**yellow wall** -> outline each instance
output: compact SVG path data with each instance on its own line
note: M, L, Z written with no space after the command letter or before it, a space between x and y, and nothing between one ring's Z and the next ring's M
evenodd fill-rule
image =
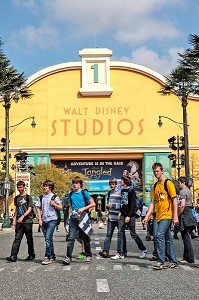
M167 145L167 139L175 134L183 135L183 131L169 120L163 119L163 127L159 128L157 125L159 115L164 115L182 123L182 109L180 100L174 95L166 96L162 96L157 92L160 88L160 84L155 80L141 74L125 70L113 69L110 74L113 92L110 97L83 97L78 92L81 85L81 70L75 70L65 71L48 76L34 83L30 88L35 95L29 100L18 101L18 104L13 103L10 110L10 125L16 124L23 119L34 115L37 125L35 129L30 127L31 120L22 123L10 136L10 147L16 148L29 147L93 146L156 146ZM199 138L197 133L199 129L198 121L198 102L190 101L188 105L189 133L189 139L190 145L199 145ZM4 136L4 108L0 109L1 121L1 136Z

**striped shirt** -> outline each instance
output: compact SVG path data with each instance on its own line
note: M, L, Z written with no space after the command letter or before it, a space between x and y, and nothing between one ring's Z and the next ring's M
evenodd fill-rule
M112 206L113 207L109 208L109 215L108 217L109 221L117 221L118 219L118 215L120 211L121 205L121 190L112 191L112 190L108 193L106 193L107 204L111 204ZM108 198L109 195L109 200Z

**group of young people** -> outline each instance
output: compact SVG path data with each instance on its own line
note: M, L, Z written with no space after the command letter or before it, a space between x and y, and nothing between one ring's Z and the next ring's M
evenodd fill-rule
M174 246L171 234L171 223L178 224L180 219L180 228L184 247L183 262L194 263L194 257L193 248L191 242L190 233L195 225L191 212L192 198L190 190L186 185L186 178L182 177L178 179L180 190L180 205L178 202L174 184L169 180L165 183L166 179L163 172L163 166L159 163L154 163L152 167L154 175L157 179L157 183L153 187L151 193L151 202L146 215L142 222L146 225L151 214L155 212L154 247L154 256L157 261L153 268L159 270L167 268L174 268L178 267ZM107 206L108 214L107 231L103 246L103 250L98 253L101 257L108 258L111 241L115 228L118 227L117 242L117 254L111 257L112 260L122 259L127 256L127 246L125 233L125 229L128 228L131 236L135 241L140 251L139 257L142 259L146 257L147 253L147 249L136 232L136 210L137 204L136 197L136 193L133 187L131 178L125 175L121 177L120 185L120 189L117 188L117 181L114 177L109 180L110 190L107 194ZM63 264L68 265L71 261L75 241L77 238L81 240L84 247L85 262L90 263L92 259L89 230L86 226L88 219L88 212L95 207L95 202L87 190L83 190L83 182L81 178L77 176L72 180L72 191L68 195L68 201L71 208L71 212L69 222L69 230L67 240L67 249ZM5 259L11 262L16 262L20 244L24 234L26 235L28 247L28 257L24 260L29 261L35 259L35 255L32 231L32 216L33 202L32 197L25 193L25 182L19 181L16 186L20 194L14 198L15 210L15 216L12 223L15 227L15 238L12 246L11 255ZM53 193L54 187L54 183L50 180L46 180L43 184L43 196L39 198L37 208L39 222L45 239L46 245L44 259L41 264L46 265L53 263L56 259L53 242L53 234L57 224L57 210L63 210L60 198ZM85 220L85 223L81 223L80 220Z

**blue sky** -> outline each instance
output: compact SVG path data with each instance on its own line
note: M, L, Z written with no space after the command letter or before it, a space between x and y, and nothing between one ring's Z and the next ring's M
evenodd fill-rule
M3 48L6 55L14 66L19 72L25 72L25 76L28 77L43 68L65 62L80 61L79 50L96 47L101 48L110 48L113 52L112 60L128 61L148 67L164 75L168 75L177 64L178 54L188 47L188 34L199 34L199 0L193 0L78 0L0 0L0 36L4 43Z

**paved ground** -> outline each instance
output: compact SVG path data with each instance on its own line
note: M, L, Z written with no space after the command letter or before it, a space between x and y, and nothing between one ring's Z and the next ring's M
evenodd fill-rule
M98 229L98 225L94 223L94 232L92 239L93 262L89 264L74 259L70 266L62 266L62 260L65 254L66 246L64 229L62 223L60 227L60 232L55 232L54 236L57 259L56 263L46 266L41 265L45 247L43 235L37 232L37 225L34 225L34 238L36 255L36 259L30 263L24 261L27 255L27 247L25 237L22 243L17 263L9 263L4 259L9 255L14 236L14 229L6 229L0 233L0 300L13 299L33 300L40 299L112 299L142 299L153 300L158 299L171 300L198 299L199 275L199 240L193 240L193 244L197 262L193 265L180 266L178 269L172 270L155 271L151 269L153 264L149 259L153 249L153 243L145 240L146 232L142 230L142 226L137 223L137 232L143 240L148 250L148 254L145 260L139 259L139 252L135 243L127 232L128 257L124 259L116 261L109 259L100 259L97 254L103 245L106 229ZM178 259L182 259L182 239L175 240L176 251ZM116 233L114 235L111 246L110 254L116 254ZM80 245L76 242L74 250L74 257L81 251Z

